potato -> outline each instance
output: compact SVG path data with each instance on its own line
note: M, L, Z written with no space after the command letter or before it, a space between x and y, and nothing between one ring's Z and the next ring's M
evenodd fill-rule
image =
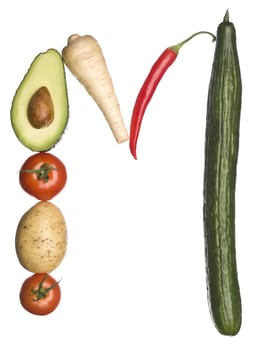
M17 256L22 266L26 269L34 273L48 273L57 268L65 256L67 245L67 226L63 215L59 208L51 202L45 201L40 201L28 210L22 217L19 222L16 232L15 244Z

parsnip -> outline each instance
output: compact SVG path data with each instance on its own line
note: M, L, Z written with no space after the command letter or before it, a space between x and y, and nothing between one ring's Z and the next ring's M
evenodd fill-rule
M113 84L101 47L95 38L90 35L81 36L74 34L68 38L67 46L63 48L62 55L64 62L71 72L85 88L90 96L92 97L102 112L112 131L117 143L121 143L129 139L123 118L120 110L120 106L115 92Z

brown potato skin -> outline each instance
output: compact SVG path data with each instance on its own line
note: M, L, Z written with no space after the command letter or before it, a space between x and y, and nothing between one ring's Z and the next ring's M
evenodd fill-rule
M67 245L67 227L64 216L58 207L49 201L40 201L28 210L21 218L17 227L15 241L15 246L18 259L22 266L29 271L35 273L49 273L58 267L62 261L66 253Z

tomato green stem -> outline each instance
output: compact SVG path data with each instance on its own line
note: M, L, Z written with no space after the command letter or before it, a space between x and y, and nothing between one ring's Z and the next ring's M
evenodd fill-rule
M32 173L34 173L38 175L38 177L37 175L38 180L42 180L46 183L47 183L49 179L49 175L50 171L54 170L58 170L57 168L49 165L50 164L45 163L41 165L40 168L36 169L22 169L21 172Z
M43 287L43 283L44 283L48 275L46 274L45 274L37 289L32 288L31 292L34 294L35 294L36 298L33 298L33 301L39 301L41 299L46 298L49 291L50 291L57 286L60 282L61 281L58 281L50 286L51 287L45 288Z

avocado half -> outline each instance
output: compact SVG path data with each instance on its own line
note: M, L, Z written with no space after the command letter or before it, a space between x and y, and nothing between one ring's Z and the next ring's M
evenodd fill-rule
M65 72L62 57L58 51L54 49L49 49L45 52L41 53L36 56L19 86L13 98L11 109L11 122L14 132L21 143L26 147L34 151L46 151L54 147L61 137L64 132L67 125L69 115L68 104L68 98ZM29 118L29 107L33 98L41 88L46 88L50 96L52 104L52 109L53 117L49 125L44 125L40 127L35 127L31 122ZM40 100L39 96L36 100Z

